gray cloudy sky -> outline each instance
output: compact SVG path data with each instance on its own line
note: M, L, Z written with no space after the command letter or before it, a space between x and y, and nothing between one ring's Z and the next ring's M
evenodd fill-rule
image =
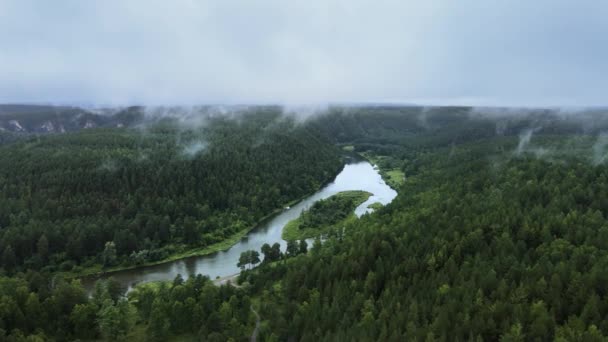
M274 1L230 0L203 1L53 0L0 0L0 102L34 102L112 104L290 103L359 102L408 102L449 104L555 106L608 105L608 1L521 0L367 1L345 0Z

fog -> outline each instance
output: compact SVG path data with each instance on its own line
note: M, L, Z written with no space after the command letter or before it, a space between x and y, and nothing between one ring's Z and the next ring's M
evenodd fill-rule
M533 135L538 129L526 129L520 134L519 139L518 145L515 154L519 155L524 151L530 142L531 139Z
M403 103L494 106L572 106L605 105L605 76L608 72L608 46L605 42L608 31L608 3L600 1L518 0L501 2L473 1L334 1L316 0L299 3L283 1L170 1L118 0L94 1L67 0L48 2L33 0L2 0L0 6L0 103L20 102L109 105L281 104L291 107L304 105L321 106L328 103Z
M203 152L208 146L208 143L204 141L195 141L190 143L184 147L183 154L188 157L193 157L199 153Z
M605 131L599 134L595 143L593 146L593 153L592 160L595 165L601 164L605 162L608 152L606 148L608 147L608 135Z

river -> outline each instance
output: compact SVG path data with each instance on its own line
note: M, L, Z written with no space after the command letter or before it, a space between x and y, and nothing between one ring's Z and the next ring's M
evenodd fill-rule
M398 194L384 182L376 168L366 161L358 161L346 165L333 181L314 194L306 198L290 208L283 211L261 223L240 241L227 250L203 256L191 257L161 264L114 272L106 275L86 277L82 279L84 287L88 289L92 288L96 280L111 276L118 281L129 291L137 283L164 280L172 280L180 273L185 279L192 274L203 274L208 275L213 279L217 277L224 277L238 273L240 269L236 266L241 252L248 250L260 250L261 246L266 243L271 245L277 242L281 244L281 249L285 251L286 243L281 237L282 228L290 221L298 217L303 210L311 206L314 202L331 196L339 192L349 190L364 190L374 194L368 200L356 208L355 213L359 216L370 210L367 205L377 202L384 204L390 203Z

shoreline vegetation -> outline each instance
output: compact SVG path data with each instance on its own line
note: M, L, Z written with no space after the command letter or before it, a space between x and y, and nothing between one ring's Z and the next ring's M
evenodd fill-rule
M382 203L378 202L375 202L373 203L369 205L368 204L368 208L375 210L378 210L384 206Z
M160 260L134 265L116 266L105 268L99 264L84 268L77 272L56 272L68 279L78 279L90 277L100 277L123 271L132 270L139 268L164 264L187 258L203 256L227 250L237 243L250 232L267 220L283 211L286 207L290 207L295 205L301 201L319 191L328 184L333 181L338 174L343 170L344 164L335 174L324 182L315 190L289 202L283 206L274 210L260 219L253 225L236 233L222 241L217 243L202 247L195 247L174 253Z
M307 239L315 237L344 225L348 222L357 218L354 211L358 206L366 201L373 194L362 190L355 190L340 192L326 199L315 202L308 210L303 211L299 217L287 223L282 232L282 238L287 241Z

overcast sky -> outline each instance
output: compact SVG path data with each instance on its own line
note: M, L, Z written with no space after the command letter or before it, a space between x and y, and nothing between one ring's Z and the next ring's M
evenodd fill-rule
M517 0L373 1L345 1L311 0L306 1L220 0L213 1L43 0L0 0L0 102L35 102L113 104L291 103L300 104L334 102L397 102L447 104L536 106L550 105L562 106L608 105L608 1Z

